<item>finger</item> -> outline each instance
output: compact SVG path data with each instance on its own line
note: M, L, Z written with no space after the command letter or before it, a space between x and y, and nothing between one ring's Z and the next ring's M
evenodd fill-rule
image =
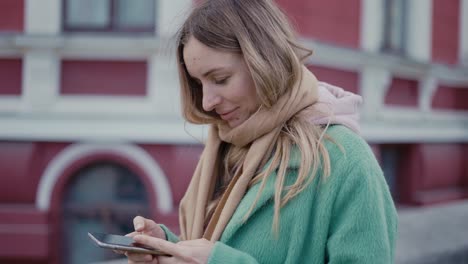
M180 256L180 246L171 242L158 238L145 235L138 235L133 238L135 242L149 246L155 249L161 250L161 251L170 255L176 256Z
M130 264L159 264L158 260L156 258L151 261L138 261L138 262L130 260L129 258L127 263ZM118 263L120 263L119 261Z
M137 262L148 262L153 260L153 256L148 254L140 254L136 253L126 252L125 254L128 258L130 261Z
M141 232L153 229L158 225L153 221L149 219L147 219L141 216L136 216L133 220L135 231L140 232Z
M133 220L134 227L135 231L140 232L144 230L145 228L145 218L144 218L140 216L136 216Z
M133 238L135 235L141 234L138 232L132 232L127 234L124 236L131 237Z
M174 262L174 257L160 256L159 256L155 259L157 259L157 263L160 264L173 264Z
M125 251L117 250L113 250L114 253L119 254L125 254L126 252Z

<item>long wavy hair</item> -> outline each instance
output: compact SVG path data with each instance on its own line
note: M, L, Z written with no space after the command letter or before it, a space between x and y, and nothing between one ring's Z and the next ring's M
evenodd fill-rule
M216 113L204 111L202 105L202 91L188 73L183 60L183 49L189 38L193 37L210 48L242 55L252 77L261 106L268 109L276 103L280 97L293 87L300 79L304 59L313 53L297 42L295 34L283 12L270 0L206 0L195 7L177 34L177 54L183 116L189 122L197 124L215 124L221 120ZM257 197L244 219L251 213L265 186L268 176L277 169L277 176L275 186L273 229L278 231L280 208L307 187L320 169L325 177L330 174L330 163L328 153L323 143L324 128L311 124L307 116L299 114L292 118L284 125L271 153L266 154L271 162L265 170L259 171L251 181L249 186L262 182ZM207 221L215 208L224 190L233 176L242 166L248 148L239 148L229 145L220 154L224 156L219 169L219 187L217 193L207 208ZM301 153L301 162L295 182L291 185L285 187L285 182L291 150L296 145Z

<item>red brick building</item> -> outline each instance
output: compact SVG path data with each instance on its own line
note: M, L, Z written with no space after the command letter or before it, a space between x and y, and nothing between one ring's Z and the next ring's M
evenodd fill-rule
M0 237L0 263L85 263L114 257L103 250L96 249L86 237L86 231L126 232L132 227L131 220L135 214L146 215L177 229L177 208L198 158L205 128L186 125L179 114L178 83L171 37L192 4L191 0L94 1L90 0L1 0L0 5ZM315 51L309 62L311 70L321 79L362 95L365 101L362 110L362 134L372 146L381 163L395 199L400 204L426 205L468 198L468 0L439 0L417 1L393 0L277 0L296 26L304 45Z

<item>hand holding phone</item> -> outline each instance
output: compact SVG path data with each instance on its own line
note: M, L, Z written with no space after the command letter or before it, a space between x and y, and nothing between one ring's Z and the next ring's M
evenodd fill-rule
M170 255L158 249L151 248L138 244L130 237L110 234L98 233L89 233L88 231L88 236L95 242L97 246L103 248L122 251L142 254L161 255L166 256Z

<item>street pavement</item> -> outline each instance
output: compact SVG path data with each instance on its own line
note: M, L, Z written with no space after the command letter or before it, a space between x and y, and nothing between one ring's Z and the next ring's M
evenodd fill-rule
M400 264L468 264L468 200L453 202L441 205L411 208L398 208L399 220L399 232L396 251L396 259L395 263Z

